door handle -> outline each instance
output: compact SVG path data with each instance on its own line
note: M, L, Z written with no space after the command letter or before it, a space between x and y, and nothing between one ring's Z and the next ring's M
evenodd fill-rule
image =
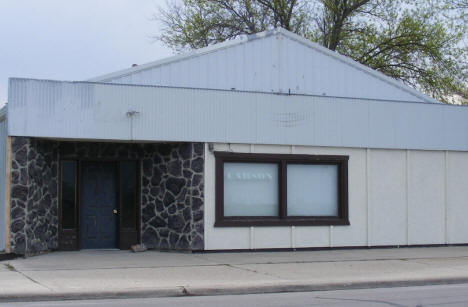
M117 214L118 213L117 209L113 209L113 214Z

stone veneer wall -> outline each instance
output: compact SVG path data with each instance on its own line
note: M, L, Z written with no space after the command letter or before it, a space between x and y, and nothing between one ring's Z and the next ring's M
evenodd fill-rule
M204 143L183 143L176 145L145 147L145 156L142 168L142 241L147 247L163 249L202 250L204 246L204 207Z
M11 235L10 239L12 251L19 254L33 254L56 248L58 237L57 227L58 223L58 148L58 143L22 137L12 137L11 148L12 152L11 175Z
M12 137L11 206L11 247L13 252L21 254L35 254L44 251L56 249L58 245L58 175L60 159L137 159L141 160L141 241L149 248L164 249L199 250L204 248L203 204L204 200L204 157L204 147L202 143L180 143L158 144L78 142L62 142L22 137Z

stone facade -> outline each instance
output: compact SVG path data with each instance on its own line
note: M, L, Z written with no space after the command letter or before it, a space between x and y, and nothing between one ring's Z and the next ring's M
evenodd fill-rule
M164 249L201 250L204 246L203 220L204 184L204 147L202 143L179 143L157 144L78 142L62 142L21 137L12 137L11 192L11 243L12 251L21 254L35 254L44 251L56 249L58 245L58 184L59 160L64 159L116 160L137 159L141 161L141 240L148 248Z
M204 162L203 153L204 147L201 143L178 146L172 145L159 146L148 152L143 160L142 173L142 241L146 246L164 249L182 249L199 250L204 248L203 240L204 236L203 213L204 186L203 177Z
M12 137L11 192L11 248L15 253L24 254L34 254L46 250L54 249L57 245L58 233L57 229L58 221L58 143L22 137Z

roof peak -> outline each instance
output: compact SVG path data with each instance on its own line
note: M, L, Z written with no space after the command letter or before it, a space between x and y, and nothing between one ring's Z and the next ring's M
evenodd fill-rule
M280 34L285 36L296 35L289 31L288 31L281 27L267 30L253 34L243 34L236 38L197 49L195 49L177 54L147 63L135 65L131 67L95 77L85 80L86 81L92 81L105 82L119 76L123 76L148 69L158 66L179 61L209 53L254 40L268 37L274 35Z
M238 38L207 46L203 48L193 50L147 63L103 75L86 80L96 82L107 82L114 78L126 76L138 72L150 69L155 67L189 59L235 46L241 44L247 43L259 39L263 39L275 35L280 35L288 38L325 55L333 58L345 64L353 67L413 95L427 102L440 103L440 102L410 87L395 79L391 78L380 72L372 69L346 56L340 54L316 43L302 37L281 27L276 28L253 34L241 35Z

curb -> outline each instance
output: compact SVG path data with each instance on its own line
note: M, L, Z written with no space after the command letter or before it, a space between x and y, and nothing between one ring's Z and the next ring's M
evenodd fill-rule
M123 299L126 298L147 298L170 297L195 296L239 295L296 292L305 292L358 289L385 288L436 285L440 285L461 284L468 283L468 277L462 277L460 278L439 278L431 279L364 281L362 282L346 282L315 284L308 282L296 283L264 284L248 286L219 286L207 287L177 286L169 288L160 288L148 290L137 290L108 291L94 292L92 291L74 292L38 293L14 294L0 294L0 302L52 301L73 300Z

